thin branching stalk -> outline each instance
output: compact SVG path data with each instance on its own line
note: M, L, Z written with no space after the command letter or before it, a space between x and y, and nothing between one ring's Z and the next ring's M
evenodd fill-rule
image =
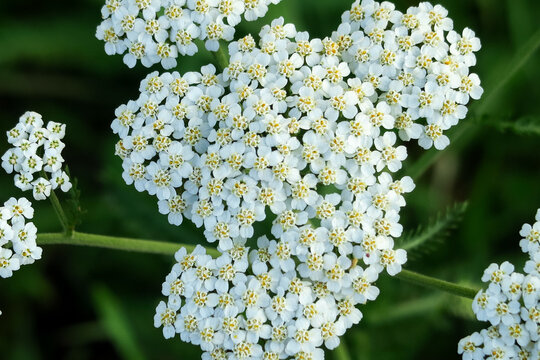
M63 229L65 234L69 235L74 231L68 226L69 222L67 217L59 200L54 190L55 189L51 189L49 198L60 223ZM49 180L44 170L41 171L41 176L47 180Z
M334 356L336 360L351 360L352 358L350 354L348 348L346 343L345 345L345 340L342 336L340 345L336 348L334 350Z
M407 270L403 270L394 277L396 277L401 280L421 286L438 290L442 291L458 296L471 299L475 299L474 298L478 292L478 290L446 281Z
M54 190L51 190L50 196L50 200L65 233L65 234L69 236L73 231L74 230L70 228L68 224L69 223L61 204Z
M229 60L227 47L221 43L220 44L219 48L217 52L212 52L213 55L216 60L218 67L221 71L224 71L229 65Z
M92 234L77 232L73 232L70 236L60 233L48 233L38 234L38 245L74 245L103 248L126 251L143 253L173 255L180 247L185 247L188 251L192 251L196 245L192 245L168 242L161 241L147 240ZM216 257L220 255L219 251L214 248L207 247L206 250L209 255Z
M38 234L38 245L72 245L94 247L126 251L143 253L173 255L180 247L185 247L188 251L192 251L196 245L167 242L151 240L147 240L92 234L77 232L73 232L70 236L63 233L48 233ZM418 285L450 293L459 296L473 299L478 290L406 270L402 270L396 277L402 280ZM218 257L221 253L215 248L209 247L205 247L207 253L213 257Z

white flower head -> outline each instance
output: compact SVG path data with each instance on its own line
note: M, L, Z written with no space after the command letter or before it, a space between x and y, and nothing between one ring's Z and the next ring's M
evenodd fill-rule
M2 157L2 166L8 174L15 173L14 182L17 187L24 191L32 190L34 200L43 200L49 197L52 190L59 188L64 192L69 191L71 184L66 172L62 170L63 162L62 151L65 146L62 140L65 135L66 125L55 122L49 122L45 125L40 114L33 112L27 112L21 116L16 127L8 132L8 142L14 146L7 150Z

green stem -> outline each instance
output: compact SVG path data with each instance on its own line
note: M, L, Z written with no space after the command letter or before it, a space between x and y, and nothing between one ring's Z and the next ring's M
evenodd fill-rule
M73 245L103 248L135 252L156 254L173 255L179 248L184 247L189 251L195 250L196 245L147 240L82 233L73 231L71 235L67 235L62 233L46 233L38 234L37 244L42 245ZM426 287L444 291L455 295L473 299L477 292L477 290L407 270L402 270L396 277L402 280L415 284ZM205 247L207 253L213 257L218 257L221 253L215 248L209 247ZM345 350L341 348L340 352L346 354ZM345 357L340 357L340 359L348 359Z
M439 290L458 296L471 299L475 299L474 298L478 292L478 290L439 279L428 276L411 271L407 270L402 270L396 277L407 282L433 289Z
M65 234L69 235L74 231L69 226L69 222L66 215L56 194L54 190L51 189L49 198L60 223L63 229ZM41 171L41 176L47 180L49 180L44 170Z
M498 71L492 76L490 84L495 84L489 90L482 100L478 103L476 111L477 115L484 115L494 102L503 92L508 90L507 85L533 56L540 47L540 28L516 51L514 56L510 62L505 63L505 71L502 73Z
M340 345L336 348L334 350L334 355L336 360L351 360L351 356L348 349L344 339L343 337L339 340L341 340Z
M59 200L54 190L51 190L50 196L50 200L55 211L61 224L64 231L67 235L71 234L74 230L69 227L69 223Z
M228 51L225 46L221 43L220 44L219 48L216 52L212 52L213 55L216 60L218 66L221 71L225 70L228 66L229 64L229 60Z
M70 236L62 233L48 233L38 234L38 239L37 241L39 245L73 245L94 247L144 253L172 255L181 247L185 247L188 251L192 251L196 245L189 245L183 244L149 240L144 240L128 238L82 233L74 231ZM207 253L215 258L220 255L219 251L214 248L210 248L206 247Z

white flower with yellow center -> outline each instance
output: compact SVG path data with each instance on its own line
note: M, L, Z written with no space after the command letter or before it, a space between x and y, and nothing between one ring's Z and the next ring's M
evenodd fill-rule
M177 312L179 308L179 304L167 304L162 301L158 306L156 310L156 314L154 317L154 327L163 327L163 334L166 339L174 337L175 333L175 329L174 324L176 321L177 316Z
M0 278L8 278L12 276L14 271L19 270L20 266L20 262L18 258L14 256L13 250L2 248L0 248Z
M2 157L2 166L8 174L15 172L14 181L16 186L25 191L32 189L35 200L42 200L48 198L52 187L56 188L60 187L62 191L66 192L72 187L68 177L61 171L64 160L61 153L65 146L62 140L65 135L65 125L54 122L48 122L45 128L41 115L34 112L27 112L19 118L19 124L7 133L9 143L14 145ZM48 174L46 179L42 176L41 172ZM60 183L55 182L58 178ZM39 178L36 173L40 173ZM49 180L52 176L53 180Z
M0 278L7 278L12 276L15 271L19 270L21 266L33 264L37 260L41 259L42 255L42 249L37 244L37 229L32 222L25 222L33 218L34 211L30 202L24 198L17 199L11 198L0 207Z

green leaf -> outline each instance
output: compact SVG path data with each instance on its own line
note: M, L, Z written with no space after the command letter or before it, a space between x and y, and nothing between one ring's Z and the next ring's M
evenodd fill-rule
M146 359L135 338L132 332L131 327L117 299L110 290L102 286L98 286L93 289L92 293L95 307L103 327L122 358L128 360L144 360Z
M450 207L443 213L439 214L426 225L420 225L417 229L402 236L401 240L400 247L408 251L408 255L409 259L414 260L431 251L438 245L440 245L449 235L452 229L454 229L461 220L468 206L467 202L457 203Z
M540 117L538 116L529 115L516 119L518 120L513 120L510 118L499 118L489 124L493 126L499 130L505 132L512 132L519 135L529 135L540 136Z

